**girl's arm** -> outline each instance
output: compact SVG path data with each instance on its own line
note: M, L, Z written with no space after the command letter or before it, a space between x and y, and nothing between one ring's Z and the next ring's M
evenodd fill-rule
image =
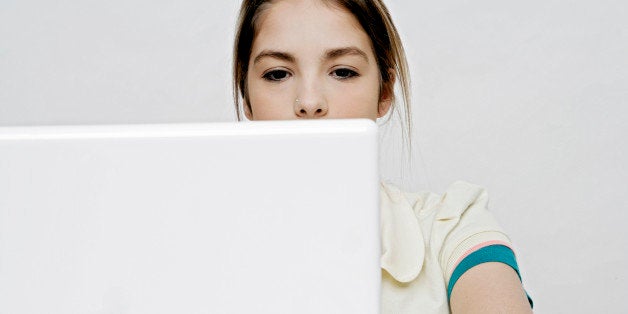
M533 313L520 280L513 268L505 264L497 262L489 262L477 265L465 272L458 280L454 286L451 294L450 303L451 310L453 314L460 313Z

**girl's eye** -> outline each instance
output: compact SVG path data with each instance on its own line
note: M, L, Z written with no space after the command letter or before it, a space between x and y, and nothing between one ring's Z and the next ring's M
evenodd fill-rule
M274 70L268 72L263 75L263 78L270 81L282 81L288 78L289 74L287 71L283 70Z
M332 72L332 76L339 79L347 79L358 76L360 75L356 72L352 70L342 68L344 69L337 69L333 71Z

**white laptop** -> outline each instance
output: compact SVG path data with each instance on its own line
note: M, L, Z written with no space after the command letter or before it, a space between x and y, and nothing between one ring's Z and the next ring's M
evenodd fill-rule
M380 256L376 125L369 120L334 120L330 121L255 122L203 124L90 126L0 127L0 314L45 313L379 313Z

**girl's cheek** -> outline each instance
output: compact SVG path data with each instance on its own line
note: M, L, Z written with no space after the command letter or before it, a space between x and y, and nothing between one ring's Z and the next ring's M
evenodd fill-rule
M364 118L370 118L377 115L378 99L378 95L371 93L367 92L369 89L352 90L350 93L344 93L341 100L337 103L346 104L342 107L343 115Z
M265 94L264 96L253 99L252 97L253 110L255 118L259 120L279 120L291 118L293 108L288 104L286 100L281 97L273 97L273 95Z

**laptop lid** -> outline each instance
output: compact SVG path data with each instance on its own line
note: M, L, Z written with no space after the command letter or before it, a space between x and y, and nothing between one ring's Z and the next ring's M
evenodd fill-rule
M296 121L163 125L8 127L0 128L0 313L362 313L379 312L380 256L376 125L369 120L334 120L330 121Z

